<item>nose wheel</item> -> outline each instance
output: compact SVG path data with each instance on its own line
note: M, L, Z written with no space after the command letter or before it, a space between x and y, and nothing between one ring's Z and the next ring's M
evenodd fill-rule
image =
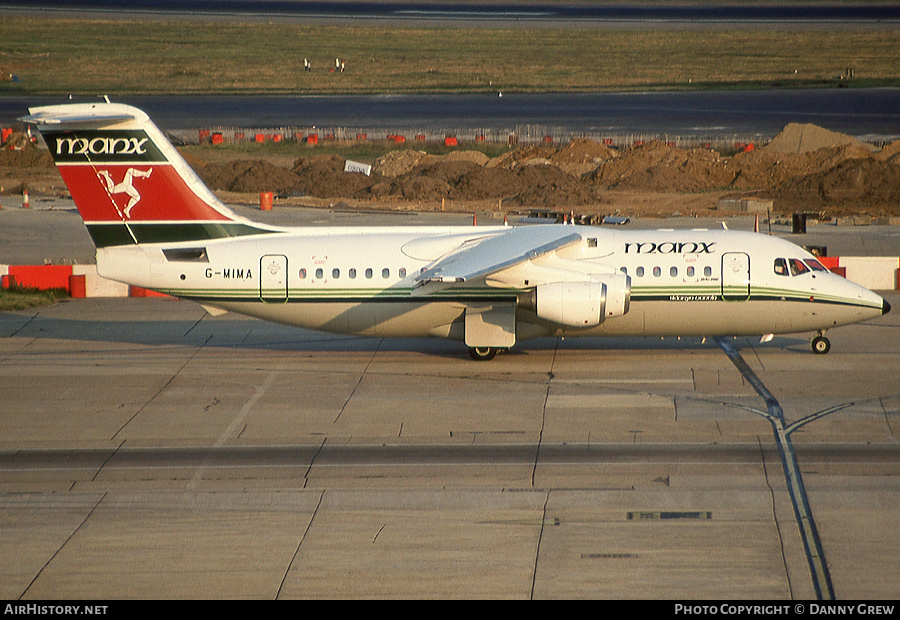
M811 341L811 350L816 354L824 354L828 353L831 347L830 340L820 333L818 336L814 337Z
M501 349L494 347L469 347L468 351L473 360L480 361L489 361L493 359Z

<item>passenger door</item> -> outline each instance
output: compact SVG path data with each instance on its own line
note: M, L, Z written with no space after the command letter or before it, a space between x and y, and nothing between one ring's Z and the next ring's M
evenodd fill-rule
M721 289L723 299L727 301L743 301L748 299L750 294L750 260L747 253L731 252L722 255L722 266Z
M267 302L282 303L287 301L288 295L288 280L287 257L283 255L263 255L260 260L260 300Z

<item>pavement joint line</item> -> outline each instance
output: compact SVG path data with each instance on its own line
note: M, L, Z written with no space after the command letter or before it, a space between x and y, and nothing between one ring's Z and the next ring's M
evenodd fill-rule
M716 336L715 340L742 375L754 388L766 403L767 411L764 415L771 423L775 440L781 455L785 479L806 554L814 589L819 600L834 600L835 596L824 552L805 489L800 468L790 438L790 431L786 429L783 410L777 400L746 362L738 351L728 339Z
M109 438L113 440L134 420L161 394L165 391L184 369L198 354L212 337L211 335L200 345L195 347L195 350L181 366L151 398L146 402Z
M234 432L243 421L259 399L266 393L277 375L277 371L272 371L258 387L253 395L244 405L238 414L232 421L215 443L213 449L221 448L229 438L233 436ZM209 468L209 455L204 459L204 463L197 469L188 487L191 491L196 488L204 473Z

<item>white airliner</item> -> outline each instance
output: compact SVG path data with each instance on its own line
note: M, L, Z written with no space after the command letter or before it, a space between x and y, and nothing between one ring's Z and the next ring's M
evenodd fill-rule
M255 223L234 213L217 199L142 110L120 104L98 103L36 107L22 120L39 128L96 246L99 275L198 302L211 312L232 311L286 324L338 333L382 337L442 337L464 342L474 359L486 360L524 340L545 336L742 336L813 332L812 351L825 354L831 345L824 335L826 329L871 319L888 312L891 306L876 294L826 270L810 253L784 240L756 233L722 230L642 231L559 224L514 226L285 228Z

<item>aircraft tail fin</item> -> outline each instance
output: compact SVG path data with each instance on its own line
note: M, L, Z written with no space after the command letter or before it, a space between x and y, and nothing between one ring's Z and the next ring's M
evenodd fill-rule
M129 244L188 241L245 235L264 231L227 208L205 185L164 135L142 110L126 105L110 103L91 103L34 107L21 121L36 126L41 133L97 248Z

